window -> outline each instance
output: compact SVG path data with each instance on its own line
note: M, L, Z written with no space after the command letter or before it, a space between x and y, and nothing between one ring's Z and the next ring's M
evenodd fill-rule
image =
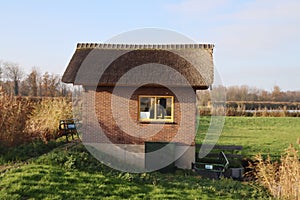
M173 117L174 113L173 109L174 105L174 97L172 96L139 96L139 120L147 122L151 121L173 122Z

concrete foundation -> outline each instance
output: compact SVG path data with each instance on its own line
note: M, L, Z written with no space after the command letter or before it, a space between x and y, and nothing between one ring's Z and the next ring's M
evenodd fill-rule
M120 162L124 162L124 165L129 165L133 167L136 167L140 169L145 169L145 145L120 144L113 144L93 143L85 144L85 145L89 151L93 154L93 156L102 161L104 154L109 156L108 161L111 157L115 160L120 160ZM193 146L184 145L180 144L175 144L175 151L174 156L175 154L174 162L175 160L175 166L180 169L191 169L191 163L195 161L195 147ZM112 162L112 167L114 164Z

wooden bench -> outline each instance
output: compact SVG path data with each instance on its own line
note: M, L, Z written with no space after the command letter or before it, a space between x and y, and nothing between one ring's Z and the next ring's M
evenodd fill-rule
M76 119L62 119L61 121L60 119L59 126L59 137L66 136L66 140L68 143L68 135L71 135L73 140L74 140L74 139L73 135L77 135L78 139L79 138L77 130L77 126L79 123L80 122Z
M215 178L220 178L220 176L224 175L226 171L228 171L229 167L235 166L236 167L240 167L241 165L241 161L243 157L240 151L244 148L242 146L232 145L222 145L196 144L196 146L195 163L192 163L192 169L196 170L201 175L213 174L214 179ZM200 158L198 157L200 148L203 152L207 153L205 157L204 158ZM212 176L206 176L210 178Z

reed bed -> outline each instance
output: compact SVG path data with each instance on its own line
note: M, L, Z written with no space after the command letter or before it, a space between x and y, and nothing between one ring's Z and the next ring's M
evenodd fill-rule
M258 182L266 188L267 188L270 193L274 197L280 199L291 199L300 200L300 165L299 154L298 149L290 145L282 156L280 162L272 162L269 156L265 161L260 154L256 156L257 163L255 166L255 175ZM300 139L298 139L298 143L300 147Z
M58 131L59 121L61 119L72 118L72 104L68 99L64 98L55 98L51 99L47 98L49 99L44 99L39 103L35 105L34 109L31 114L29 119L26 124L26 129L29 134L37 136L46 143L51 139L55 139L59 135Z
M23 143L28 140L29 140L28 136L25 131L26 123L29 119L29 116L33 109L33 103L25 99L20 98L8 95L2 91L0 87L0 141L1 145L10 146L17 145Z
M227 105L222 107L223 106L216 105L218 106L200 106L198 107L199 113L202 117L203 116L220 115L220 112L222 115L226 114L226 116L231 116L258 117L300 117L300 110L297 109L293 110L288 110L286 106L281 107L277 108L270 108L264 107L256 108L252 110L247 110L245 105L241 104L236 107Z
M60 119L68 118L72 118L72 105L70 99L62 97L60 98L45 98L38 100L29 98L19 97L12 96L7 94L0 88L0 146L5 147L15 146L21 144L32 141L33 140L40 139L45 142L55 138L58 136L58 128Z

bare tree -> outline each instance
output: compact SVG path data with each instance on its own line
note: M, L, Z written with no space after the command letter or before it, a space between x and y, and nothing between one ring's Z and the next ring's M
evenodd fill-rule
M30 90L30 94L33 96L37 96L38 94L38 73L37 69L33 68L31 72L28 76L28 83Z
M34 67L33 67L30 73L26 75L26 78L22 81L20 82L19 93L23 96L37 96L38 94L38 79L40 76L37 69Z
M275 101L281 101L283 96L283 92L281 92L281 90L279 86L275 85L273 88L273 90L271 94L272 96L272 100Z
M4 61L0 60L0 83L2 81L3 67L3 62Z
M51 74L47 72L45 72L42 77L41 90L42 88L42 96L50 96L52 97L61 95L59 93L60 80L60 77L57 75Z
M42 93L41 91L42 96L51 96L48 94L50 94L49 90L50 80L50 74L47 72L45 72L42 77L42 81L41 85Z
M8 62L6 62L2 65L4 65L4 74L6 77L8 79L12 81L14 85L14 93L16 96L19 95L19 82L22 78L24 75L24 73L20 66L16 63Z

